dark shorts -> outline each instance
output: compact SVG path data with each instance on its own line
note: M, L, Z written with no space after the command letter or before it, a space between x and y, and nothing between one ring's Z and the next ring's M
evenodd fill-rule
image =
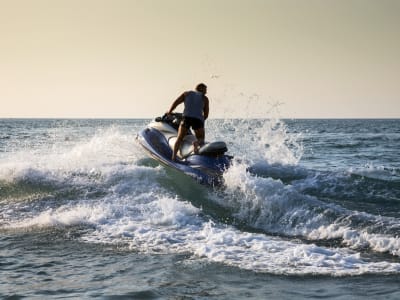
M199 129L204 128L204 121L201 120L196 118L186 117L184 116L181 122L181 125L188 129L190 129L190 126L193 130L197 130Z

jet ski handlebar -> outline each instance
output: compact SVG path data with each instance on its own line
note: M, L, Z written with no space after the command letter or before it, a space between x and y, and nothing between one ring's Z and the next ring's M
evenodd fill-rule
M177 129L178 128L183 117L183 114L181 113L172 113L170 114L165 114L161 117L158 117L154 120L157 122L164 122L172 126Z

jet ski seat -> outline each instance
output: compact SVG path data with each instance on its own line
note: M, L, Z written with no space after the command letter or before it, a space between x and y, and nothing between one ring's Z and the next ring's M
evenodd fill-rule
M223 155L228 150L225 142L221 141L217 141L217 142L208 143L204 145L199 149L199 153L200 155L215 156Z

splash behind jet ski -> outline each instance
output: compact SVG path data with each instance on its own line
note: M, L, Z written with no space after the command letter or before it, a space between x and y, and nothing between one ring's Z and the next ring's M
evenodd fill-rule
M151 157L163 164L180 171L193 178L200 183L214 186L222 184L222 173L229 167L232 157L225 154L228 150L225 142L220 141L205 144L195 153L193 144L196 140L196 138L189 129L183 140L175 161L171 159L175 143L177 139L179 125L183 117L181 113L175 113L158 117L139 132L137 138L142 147L146 150Z

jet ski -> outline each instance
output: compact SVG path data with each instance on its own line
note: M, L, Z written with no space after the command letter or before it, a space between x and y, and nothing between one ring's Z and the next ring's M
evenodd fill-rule
M200 147L196 154L193 144L197 139L189 129L183 140L175 161L172 161L173 148L177 139L179 125L183 117L182 113L174 113L158 117L137 134L137 138L138 142L147 152L150 156L162 164L180 171L202 184L213 186L217 186L223 184L222 174L230 165L233 157L226 154L228 149L225 142L219 141L207 143Z

